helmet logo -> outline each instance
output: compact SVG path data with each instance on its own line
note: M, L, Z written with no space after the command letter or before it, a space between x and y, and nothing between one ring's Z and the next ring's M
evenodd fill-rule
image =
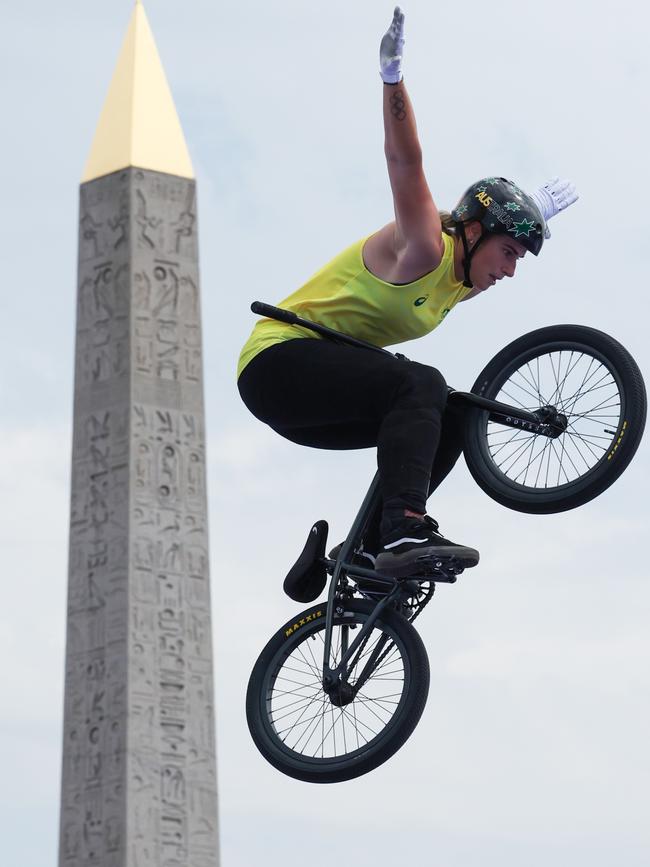
M519 205L517 203L513 202L507 202L505 206L505 209L509 211L515 212L520 210L521 209Z
M514 203L508 203L505 208L480 188L475 197L490 211L509 231L513 222L512 218L506 210L513 210L507 206L512 204L517 210L520 207ZM492 222L489 228L493 228L495 224Z
M532 220L528 220L524 218L519 222L514 222L513 227L508 230L515 233L515 239L522 235L528 239L535 226L535 222Z

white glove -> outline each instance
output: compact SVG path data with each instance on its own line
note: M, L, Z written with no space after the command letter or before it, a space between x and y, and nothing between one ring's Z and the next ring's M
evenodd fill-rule
M531 194L546 222L561 211L567 208L579 198L575 185L569 180L556 177L551 179ZM550 232L547 226L545 237L550 238Z
M383 37L380 46L380 75L385 84L398 84L402 79L402 72L401 67L404 42L404 15L398 5L394 11L394 15L390 28Z

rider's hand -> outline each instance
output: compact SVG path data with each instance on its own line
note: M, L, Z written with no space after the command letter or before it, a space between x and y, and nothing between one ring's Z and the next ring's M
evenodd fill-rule
M561 211L566 209L579 198L575 185L569 180L556 177L548 181L531 195L541 212L546 222ZM547 226L546 237L551 237Z
M380 46L380 75L385 84L398 84L402 79L402 72L401 67L404 42L404 15L399 6L395 7L393 19L390 28L383 37Z

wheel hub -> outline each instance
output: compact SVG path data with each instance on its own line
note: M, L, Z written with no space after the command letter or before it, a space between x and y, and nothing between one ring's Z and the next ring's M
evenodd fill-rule
M355 692L349 684L345 683L339 683L327 690L329 698L332 704L337 707L342 707L351 703L355 697Z
M568 420L566 416L558 411L556 407L552 405L547 405L534 412L541 424L548 425L549 429L548 434L553 439L557 438L567 431L568 425Z

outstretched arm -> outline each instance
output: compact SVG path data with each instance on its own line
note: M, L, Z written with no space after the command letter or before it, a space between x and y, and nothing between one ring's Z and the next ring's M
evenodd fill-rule
M382 41L380 51L380 72L384 81L383 110L385 137L385 153L395 212L395 220L370 238L364 248L364 258L371 271L389 282L409 282L436 268L442 257L443 247L440 217L425 178L422 157L413 108L401 74L404 15L397 6L391 26Z

